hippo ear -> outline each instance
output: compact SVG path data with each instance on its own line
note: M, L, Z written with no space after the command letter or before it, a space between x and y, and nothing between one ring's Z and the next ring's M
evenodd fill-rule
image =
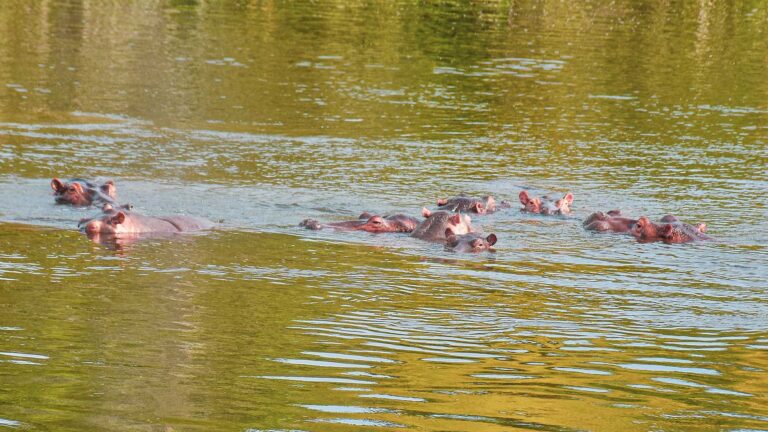
M457 225L461 223L461 217L460 213L456 213L449 217L449 221L454 224Z
M369 219L374 215L369 212L365 211L359 215L358 219L365 219L365 220Z
M83 191L82 187L80 184L80 183L75 182L71 184L71 187L77 191L78 193L82 193Z
M614 209L607 212L607 215L614 217L619 216L622 214L620 209Z
M109 196L113 196L116 192L116 188L113 181L109 180L100 186L100 190L104 193Z
M443 206L447 204L448 202L448 200L446 199L438 199L437 202L437 206Z
M673 231L673 226L670 224L665 224L662 229L662 236L664 237L668 237L672 235Z
M448 239L455 236L455 234L453 230L449 227L445 229L445 237Z
M497 238L495 234L491 234L487 236L486 239L489 245L493 245L497 242Z
M478 202L475 202L474 207L475 211L479 214L480 214L484 213L485 209L482 203Z
M521 191L519 194L519 198L522 204L525 205L530 201L530 198L527 192L525 191Z
M699 232L704 233L706 232L707 228L707 227L706 223L698 223L696 226L696 228Z
M574 199L574 198L573 194L569 192L563 198L569 205L573 203Z
M422 216L425 218L429 218L432 214L432 212L430 210L425 207L423 207L422 210Z
M51 182L51 185L52 189L56 192L61 192L65 190L66 186L62 181L57 178L53 178Z
M124 223L126 217L125 213L121 211L122 212L118 212L112 219L113 222L115 226L116 225Z

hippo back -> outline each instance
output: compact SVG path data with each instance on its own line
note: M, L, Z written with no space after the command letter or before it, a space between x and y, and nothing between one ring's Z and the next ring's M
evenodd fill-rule
M464 234L472 230L468 217L459 213L451 213L444 211L439 211L433 213L415 227L411 235L414 237L431 241L445 241L446 237L445 232L447 228L452 227L459 234ZM458 216L460 223L456 226L450 219Z
M664 237L664 242L677 243L682 243L707 240L712 240L711 237L703 233L696 227L687 223L678 222L670 223L672 227L671 233L670 233Z
M189 216L172 216L168 217L163 217L157 218L172 224L179 232L186 232L204 230L212 228L216 225L209 220L201 218Z

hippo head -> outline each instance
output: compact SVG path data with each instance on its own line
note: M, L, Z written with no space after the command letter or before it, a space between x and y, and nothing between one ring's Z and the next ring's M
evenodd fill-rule
M641 216L632 227L630 232L636 239L643 241L654 241L663 238L672 232L672 225L668 223L660 225L651 222L646 216Z
M608 219L610 214L610 211L607 216L607 214L601 211L598 211L593 213L588 217L584 220L583 225L586 226L598 221L604 221Z
M87 206L92 203L93 199L90 191L86 189L79 182L66 183L55 177L51 182L51 186L54 192L56 202L62 204L70 204L78 206Z
M400 215L388 217L384 217L377 215L373 215L362 225L358 229L373 233L394 232L411 232L415 228L416 222Z
M573 202L574 198L572 193L568 193L562 197L564 198L559 199L554 202L554 209L552 210L552 214L570 214L571 212L570 206Z
M387 221L382 217L378 215L375 215L370 217L360 229L364 230L364 231L376 233L389 231Z
M521 202L525 208L522 210L532 213L541 213L541 199L537 198L531 198L526 191L521 191L519 194L520 203Z
M495 211L495 204L490 196L492 208L488 206L488 202L484 198L483 201L473 200L467 205L463 205L455 202L456 199L438 199L437 204L438 207L442 207L450 204L454 200L452 211L467 211L479 214L484 214ZM459 198L469 201L469 199L462 197Z
M446 228L445 234L447 247L455 251L464 252L472 252L474 253L489 250L497 242L497 238L495 234L491 234L485 237L473 233L461 235L456 235L451 228Z
M93 219L87 222L84 227L84 231L89 235L100 234L119 234L125 231L123 224L127 217L125 212L121 211L114 211L111 207L105 210L104 215Z
M540 198L531 198L526 190L519 193L519 198L524 207L523 211L534 213L547 215L566 214L570 214L570 207L574 199L573 194L568 193L561 198L556 200L553 200L547 196Z
M419 221L414 218L402 214L398 214L384 218L392 229L391 231L396 232L409 233L413 231L416 227L418 225Z

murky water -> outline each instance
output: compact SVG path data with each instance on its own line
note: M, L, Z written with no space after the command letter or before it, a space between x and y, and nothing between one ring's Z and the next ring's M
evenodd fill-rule
M0 332L0 428L67 431L350 430L501 431L768 431L768 210L768 7L761 1L639 2L371 2L18 1L0 7ZM475 226L499 236L496 253L457 254L407 236L305 231L296 225L305 217L331 221L355 218L361 211L419 213L421 207L462 192L510 200L514 208L474 219ZM77 220L96 211L54 205L48 182L53 177L114 178L121 199L147 214L193 214L223 222L213 232L119 245L97 245L75 230ZM684 245L640 244L628 236L585 233L580 221L593 211L613 208L634 216L674 214L689 222L704 221L717 241ZM521 190L575 194L573 218L547 218L518 212L517 194Z

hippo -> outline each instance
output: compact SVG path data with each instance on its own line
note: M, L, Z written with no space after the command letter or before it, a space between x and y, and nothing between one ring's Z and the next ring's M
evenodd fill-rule
M451 228L446 228L445 234L446 238L446 249L458 252L479 252L487 250L493 250L492 246L497 242L497 238L495 234L491 234L485 237L477 233L469 233L461 235L456 235Z
M605 213L601 211L593 213L582 222L585 229L603 232L629 232L629 231L636 221L637 220L621 216L621 210L612 210Z
M492 213L501 208L510 208L509 202L503 201L497 205L492 195L485 196L479 199L463 196L460 196L448 199L439 199L437 202L438 210L457 212L471 212L479 214L485 214Z
M574 199L573 194L568 193L561 198L556 200L551 198L548 196L543 196L540 198L531 198L526 191L521 191L519 194L519 198L524 207L520 211L546 215L567 215L571 213L570 207Z
M51 185L56 203L61 204L69 204L77 206L89 206L95 203L115 203L117 196L115 184L112 180L108 180L101 185L98 186L94 183L78 178L70 179L67 183L57 178L52 178Z
M386 216L374 215L365 211L355 220L322 224L316 220L312 219L305 219L299 225L308 229L319 230L326 227L338 230L349 231L358 230L373 233L388 233L392 232L401 233L411 233L419 223L418 219L402 214L398 214Z
M598 211L589 216L583 223L585 229L603 232L630 233L632 229L638 220L626 217L622 215L620 210L612 210L605 213ZM679 219L673 215L665 215L658 221L663 224L666 223L670 224L680 223ZM706 224L698 224L695 228L702 233L706 231Z
M471 225L471 218L466 215L445 211L440 211L432 212L424 207L421 212L425 220L418 224L411 234L414 237L425 240L439 242L446 242L446 230L449 229L456 235L461 235L473 232Z
M629 218L622 215L620 210L612 210L605 213L599 211L592 214L583 222L584 229L602 232L629 233L638 219ZM678 222L677 217L670 215L666 215L659 220L663 223L669 223Z
M706 240L712 240L712 238L706 235L706 224L700 223L694 226L686 223L679 222L676 218L664 220L660 223L651 222L647 217L644 216L639 218L631 229L631 233L639 242L649 242L662 241L666 243L683 243Z
M145 216L122 207L114 208L110 204L106 204L101 215L88 220L82 220L78 225L88 236L99 234L103 235L142 234L146 233L169 234L209 229L214 226L213 222L200 218L188 216L173 216L155 217Z

